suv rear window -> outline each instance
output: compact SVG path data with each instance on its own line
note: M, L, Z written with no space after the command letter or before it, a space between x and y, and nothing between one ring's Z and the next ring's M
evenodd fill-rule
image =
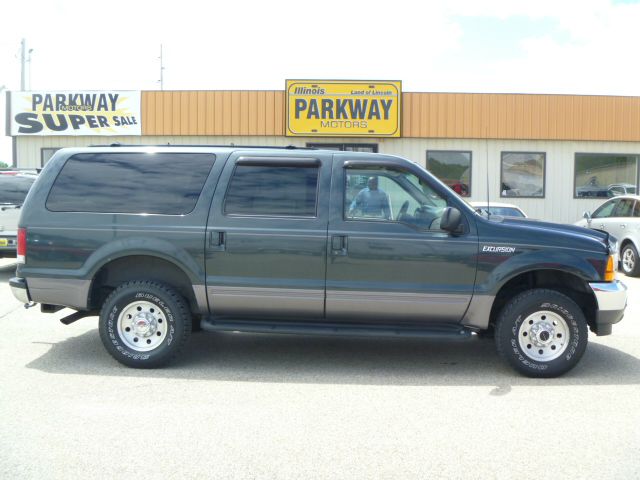
M36 178L35 176L31 177L12 175L0 175L0 204L15 204L19 205L23 204L28 192Z
M67 212L138 213L177 215L189 213L193 210L215 160L214 154L184 153L88 153L75 155L69 158L54 183L46 203L47 208L52 211Z

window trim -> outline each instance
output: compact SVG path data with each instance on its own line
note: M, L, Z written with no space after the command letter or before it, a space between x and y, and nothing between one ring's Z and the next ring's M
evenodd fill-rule
M232 171L228 178L224 196L221 203L221 213L224 217L231 218L267 218L290 219L318 219L319 194L321 179L321 163L319 159L306 157L302 158L276 157L240 157L234 163ZM316 192L313 216L303 215L261 214L226 213L226 204L231 185L238 166L259 166L282 167L313 169L317 171Z
M547 169L546 158L546 152L538 151L500 151L500 179L499 190L500 198L517 198L540 199L546 199L546 173ZM543 174L542 178L543 182L542 189L542 195L539 196L535 195L521 195L517 196L503 195L503 191L502 186L504 184L503 179L503 156L506 154L541 154L543 157Z
M446 153L469 153L469 177L468 194L463 196L459 194L462 198L470 198L472 195L472 191L473 177L472 173L473 159L473 151L469 150L426 150L425 169L432 175L437 178L443 183L445 182L440 179L428 168L429 162L429 152ZM456 194L455 190L451 189Z
M631 156L636 157L636 169L635 182L636 192L640 192L639 186L640 184L640 154L628 153L611 153L593 152L595 153L587 152L574 152L573 177L573 199L586 200L601 200L613 197L599 197L577 196L576 173L577 156L580 155L603 156L603 157L610 156L625 156L629 157Z
M324 142L307 142L306 145L307 148L311 148L324 149L328 146L340 146L340 149L335 151L349 151L344 148L345 146L362 147L367 147L372 148L372 152L359 152L362 153L379 153L377 143L358 143L346 142L344 143L340 142L336 143ZM357 151L352 153L358 153Z

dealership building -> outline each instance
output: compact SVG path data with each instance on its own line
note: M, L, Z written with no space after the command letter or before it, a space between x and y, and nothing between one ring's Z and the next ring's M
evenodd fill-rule
M7 132L14 140L14 165L20 168L42 167L59 148L117 143L150 145L189 144L299 146L382 153L401 156L422 165L468 200L504 202L519 205L530 217L559 222L576 222L585 210L592 211L606 199L624 193L637 193L640 150L640 97L515 94L490 94L403 92L399 81L358 81L288 80L283 91L147 91L9 92L7 101Z

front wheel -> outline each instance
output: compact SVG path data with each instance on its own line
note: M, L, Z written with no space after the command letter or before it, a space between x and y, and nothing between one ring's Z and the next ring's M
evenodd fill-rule
M113 291L105 301L100 313L99 328L101 339L108 352L121 363L134 368L156 368L168 363L180 350L185 343L191 331L191 315L183 298L172 288L166 285L149 281L131 281L121 285Z
M622 249L621 256L621 263L622 269L626 275L635 277L640 275L640 262L638 258L638 253L636 249L633 244L629 243Z
M495 340L498 353L518 371L529 377L546 378L560 376L574 367L578 362L586 349L588 338L588 327L583 313L575 302L565 295L552 290L542 289L532 289L519 294L505 305L496 322Z

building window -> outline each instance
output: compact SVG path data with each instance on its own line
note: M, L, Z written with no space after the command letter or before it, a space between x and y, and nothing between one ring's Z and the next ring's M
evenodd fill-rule
M378 153L378 144L350 143L307 143L306 146L311 148L328 149L326 150L346 151L363 152Z
M48 162L55 152L56 152L61 149L59 148L41 148L41 167L44 167L47 162Z
M523 197L544 198L545 194L545 166L546 154L539 152L501 152L501 197Z
M472 153L469 151L433 151L427 151L426 169L461 196L466 197L470 196L471 192L471 169Z
M583 153L575 153L574 185L574 198L608 198L620 195L637 193L637 179L638 155Z

